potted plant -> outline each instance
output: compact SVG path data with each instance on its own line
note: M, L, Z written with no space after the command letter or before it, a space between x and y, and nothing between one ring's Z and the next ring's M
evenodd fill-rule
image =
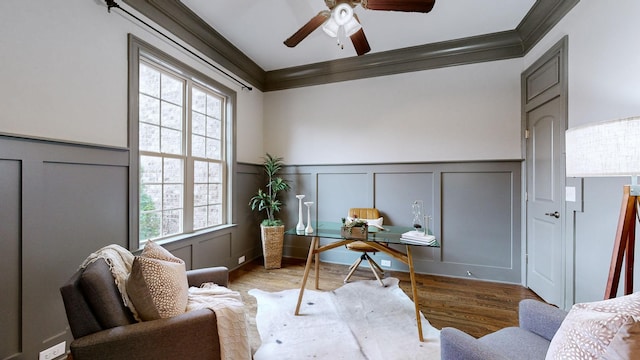
M261 234L264 260L266 269L281 268L282 251L284 238L284 226L281 220L274 217L281 209L285 205L279 197L280 192L289 190L290 186L286 180L278 176L279 171L283 168L283 159L280 157L275 157L267 153L264 159L263 166L267 177L266 190L259 188L255 196L250 199L249 205L253 211L265 212L266 217L261 223Z
M356 217L352 220L351 220L342 217L341 236L347 239L367 239L368 235L368 225L367 221Z

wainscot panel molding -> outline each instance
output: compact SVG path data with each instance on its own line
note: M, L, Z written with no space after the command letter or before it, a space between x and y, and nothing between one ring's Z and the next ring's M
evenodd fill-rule
M89 254L109 244L117 244L127 248L129 243L129 187L128 183L129 151L125 149L33 139L0 134L0 250L5 257L0 264L1 290L0 306L4 309L0 315L0 359L37 359L39 352L63 341L69 345L72 340L59 288L67 281ZM260 167L241 165L231 171L238 171L233 194L233 208L238 210L238 223L218 230L199 233L165 245L172 252L186 261L188 269L220 265L233 268L238 266L238 257L243 256L249 261L261 255L259 235L248 207L248 196L254 190Z
M0 210L3 240L0 248L6 259L2 265L2 292L11 296L1 296L0 304L10 317L2 322L2 342L0 359L38 359L38 352L64 341L71 342L72 336L69 330L59 288L75 271L88 254L112 242L126 247L128 226L127 197L128 151L124 149L65 143L0 135Z
M341 221L351 207L377 207L384 219L384 224L410 226L412 218L411 205L415 199L424 201L425 213L432 216L431 229L442 244L441 248L413 247L413 254L416 272L520 284L521 278L521 160L506 161L406 164L290 166L285 167L286 178L292 182L292 191L286 194L284 200L287 205L280 214L287 227L294 227L298 220L298 202L294 195L305 194L304 201L314 201L311 213L312 221ZM284 256L304 258L308 255L309 240L287 235L285 241ZM359 255L341 247L321 254L321 260L348 265ZM384 254L377 253L374 257L379 262L383 259L391 261L391 270L409 271L407 267ZM307 222L306 209L302 219ZM330 241L321 239L321 245Z
M4 325L0 326L0 359L7 359L20 354L22 346L21 339L21 318L20 314L21 302L21 283L20 279L21 263L20 220L21 161L11 160L0 159L0 235L3 260L0 264L0 273L2 277L0 284L0 290L1 295L0 306L4 309L0 314L0 323Z
M236 187L234 205L234 211L236 211L238 224L232 244L235 262L237 265L239 256L246 255L246 261L262 256L260 232L259 225L262 219L250 209L249 203L259 187L264 187L265 181L263 180L264 174L263 166L238 163L236 167Z

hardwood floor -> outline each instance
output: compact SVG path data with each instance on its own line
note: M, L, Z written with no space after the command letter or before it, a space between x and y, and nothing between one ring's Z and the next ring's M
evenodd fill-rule
M530 290L518 285L505 284L438 276L417 274L416 280L421 311L433 326L439 329L443 327L455 327L475 337L479 337L504 327L518 325L518 302L524 298L541 299ZM261 345L255 322L257 306L255 299L246 292L254 288L273 292L300 287L304 270L304 261L299 259L283 259L282 269L264 270L262 259L258 259L230 272L229 288L240 292L247 307L249 319L249 334L251 347L254 352ZM348 266L320 262L320 290L331 290L343 286L343 280L347 273ZM411 299L411 287L408 273L393 271L385 271L385 277L395 277L400 279L400 286ZM362 268L352 276L352 281L373 279L370 269ZM313 268L306 288L313 289Z

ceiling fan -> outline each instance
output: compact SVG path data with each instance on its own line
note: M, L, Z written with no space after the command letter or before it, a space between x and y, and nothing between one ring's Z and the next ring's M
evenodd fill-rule
M364 9L373 10L415 12L427 13L432 10L436 0L325 0L325 4L330 9L321 11L304 25L283 43L289 47L294 47L320 26L329 36L338 38L338 44L341 45L341 38L350 37L358 56L368 53L371 49L358 18L354 11L355 5L360 4Z

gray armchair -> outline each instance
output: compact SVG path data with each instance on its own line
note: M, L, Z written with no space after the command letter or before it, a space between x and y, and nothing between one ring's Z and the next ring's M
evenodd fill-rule
M171 318L142 322L136 322L128 308L124 305L108 265L102 258L88 265L84 270L78 270L60 290L62 295L68 320L74 339L70 346L73 360L143 359L221 359L216 316L213 311L206 309L188 312ZM227 287L228 279L228 270L225 266L187 271L189 286L199 286L204 282L213 282Z
M503 360L516 359L521 360L544 359L552 339L566 316L567 312L550 305L534 300L527 299L520 302L519 307L519 327L510 327L500 330L477 339L455 328L442 328L441 333L441 360Z

